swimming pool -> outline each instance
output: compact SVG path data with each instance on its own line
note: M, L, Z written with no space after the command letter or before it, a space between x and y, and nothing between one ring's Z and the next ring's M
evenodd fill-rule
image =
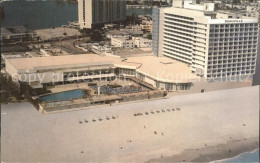
M85 90L81 89L77 89L73 90L57 93L52 94L39 97L40 100L43 101L47 102L54 101L64 101L71 100L75 99L82 98L85 96Z

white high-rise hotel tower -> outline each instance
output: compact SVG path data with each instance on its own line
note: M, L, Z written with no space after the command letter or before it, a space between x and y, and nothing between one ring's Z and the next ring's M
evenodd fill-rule
M173 7L167 8L162 8L154 9L153 14L153 51L155 56L166 56L179 61L189 64L191 67L191 71L207 79L214 78L219 78L243 76L251 76L255 73L257 52L258 36L258 22L257 18L248 17L230 12L214 11L214 3L195 4L192 0L177 0L173 2Z
M91 28L96 25L104 23L108 23L125 20L126 18L126 0L78 0L78 12L79 24L81 29L86 28Z

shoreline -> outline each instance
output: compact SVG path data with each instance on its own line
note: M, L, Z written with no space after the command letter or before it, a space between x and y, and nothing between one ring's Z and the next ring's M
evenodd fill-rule
M245 138L237 140L238 139L232 139L232 138L225 144L221 144L214 146L210 146L201 148L193 149L188 149L181 152L180 154L167 157L156 158L148 160L147 162L212 162L210 163L215 162L222 161L227 159L231 159L240 155L244 153L251 152L255 151L255 150L259 149L259 137L254 137L250 138Z
M244 154L253 153L257 151L258 150L260 149L258 148L252 151L245 152L241 153L238 155L234 157L222 159L220 160L211 161L210 163L217 163L221 162L226 161L237 158Z

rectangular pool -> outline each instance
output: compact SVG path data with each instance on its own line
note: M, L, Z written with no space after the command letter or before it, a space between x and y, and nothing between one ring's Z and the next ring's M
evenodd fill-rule
M66 101L76 99L83 98L85 95L85 90L81 89L76 89L74 90L66 91L58 93L51 94L49 95L45 95L38 98L42 101L48 102L55 101Z

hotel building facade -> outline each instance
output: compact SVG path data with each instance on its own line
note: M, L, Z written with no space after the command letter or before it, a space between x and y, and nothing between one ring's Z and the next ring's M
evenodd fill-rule
M104 23L109 23L118 21L122 21L126 19L126 1L124 0L79 0L78 3L78 12L79 24L81 29L85 28L89 28L89 29L96 25Z
M256 65L258 38L258 18L247 17L240 14L230 13L220 11L216 12L214 10L214 3L205 3L201 5L196 4L190 0L186 1L173 1L173 7L168 8L154 9L153 14L153 52L155 56L166 56L190 65L192 72L206 79L219 78L246 77L251 76L255 73Z

